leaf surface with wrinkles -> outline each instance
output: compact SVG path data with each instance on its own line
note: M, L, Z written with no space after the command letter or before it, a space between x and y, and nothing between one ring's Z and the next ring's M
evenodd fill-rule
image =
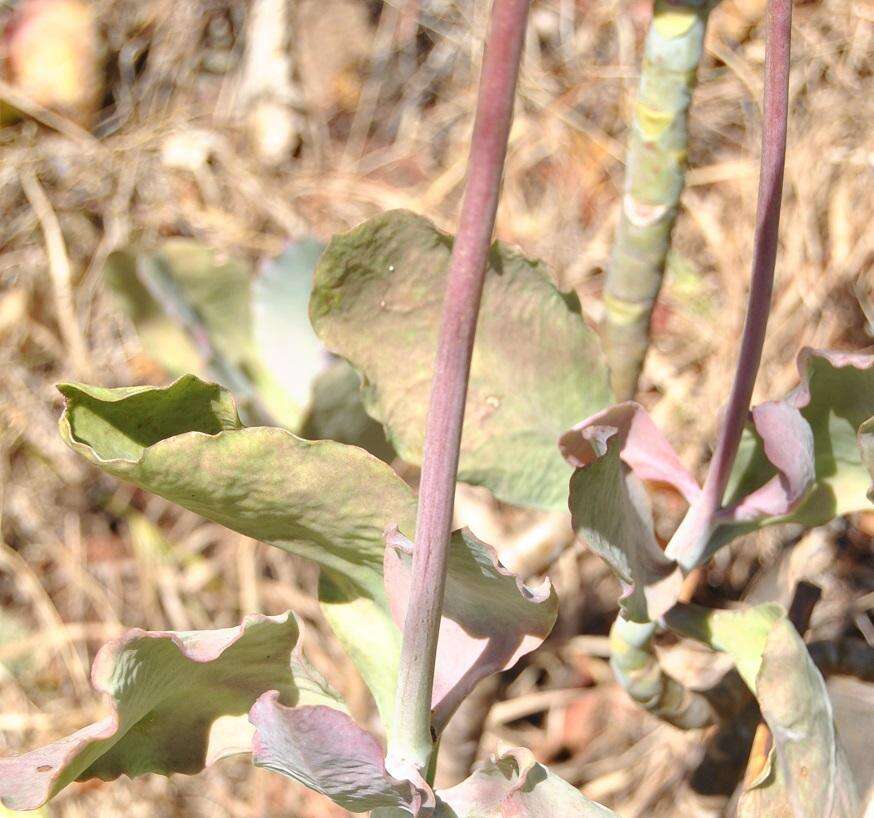
M585 324L576 298L558 292L543 266L496 242L490 254L474 346L460 458L459 481L488 487L498 498L514 504L554 509L563 508L570 471L554 447L558 436L573 423L610 403L606 371L595 334ZM350 361L364 377L363 398L368 412L383 424L400 457L416 465L421 463L428 398L452 239L426 219L405 211L393 211L376 217L331 241L317 267L310 307L311 323L328 348Z
M273 617L250 615L240 627L211 631L175 632L148 632L136 629L104 647L96 657L92 671L93 686L108 697L113 710L109 716L45 747L17 756L0 759L0 801L11 809L28 810L39 807L71 782L93 778L113 780L123 773L132 777L149 773L196 773L209 763L234 753L251 751L251 733L244 716L260 694L273 689L288 704L325 699L328 694L319 690L305 673L298 674L303 683L299 689L289 663L298 637L298 628L291 613Z
M114 389L69 385L60 387L68 402L61 420L61 434L71 447L100 468L230 528L318 563L322 567L321 594L327 615L343 643L359 646L352 659L379 656L379 662L357 663L387 722L390 717L400 636L391 619L382 581L383 531L391 521L413 531L416 505L412 491L386 464L358 448L330 441L305 441L280 428L242 428L231 397L224 389L188 375L166 388L141 387Z

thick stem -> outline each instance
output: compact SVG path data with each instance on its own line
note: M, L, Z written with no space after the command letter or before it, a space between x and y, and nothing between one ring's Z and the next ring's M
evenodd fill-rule
M602 332L616 399L622 401L634 398L649 342L650 318L662 283L671 235L677 216L680 196L684 185L688 137L687 120L697 69L703 50L704 34L712 0L656 0L646 40L626 162L625 185L621 213L605 283Z
M427 422L408 613L404 624L393 733L388 760L399 769L411 765L422 771L426 770L433 748L431 704L437 641L447 569L447 555L462 427L473 342L512 117L513 104L528 11L528 0L494 0L485 50L461 216L450 263Z
M776 259L786 146L792 6L791 0L770 0L766 20L766 59L765 66L763 136L751 284L738 364L723 422L701 495L689 512L666 552L687 569L693 568L705 556L707 541L715 515L721 504L748 415L754 386L761 359L772 294Z

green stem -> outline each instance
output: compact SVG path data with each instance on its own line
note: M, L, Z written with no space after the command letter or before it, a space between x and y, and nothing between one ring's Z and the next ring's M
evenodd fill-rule
M423 774L429 766L434 747L431 707L436 651L446 578L448 549L462 427L473 344L488 254L494 227L528 11L528 0L494 0L485 50L463 202L457 235L453 246L442 315L426 429L408 612L404 625L396 698L394 725L387 762L396 775L412 768Z
M612 627L610 635L611 667L619 684L637 704L662 720L682 729L698 729L717 723L720 719L711 704L701 693L689 690L663 670L655 653L653 643L656 627L655 623L636 623L618 616Z
M656 0L645 49L627 156L625 186L620 219L605 284L603 334L616 400L633 399L649 342L650 318L661 285L685 174L688 135L687 116L703 46L704 34L712 0Z

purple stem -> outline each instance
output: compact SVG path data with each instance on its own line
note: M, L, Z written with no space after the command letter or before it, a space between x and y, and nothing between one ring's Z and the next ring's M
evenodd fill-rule
M701 494L679 529L667 551L685 568L691 568L703 557L714 518L721 505L748 415L754 386L761 359L772 296L777 249L786 148L792 9L792 0L769 0L766 21L766 57L765 61L763 134L751 284L738 364L724 419Z
M447 556L462 429L471 357L487 259L491 242L510 127L529 4L528 0L494 0L485 48L462 210L450 263L427 422L419 497L415 552L413 556L409 607L404 626L390 758L399 763L415 765L421 772L426 768L433 749L431 706L435 657L447 569Z

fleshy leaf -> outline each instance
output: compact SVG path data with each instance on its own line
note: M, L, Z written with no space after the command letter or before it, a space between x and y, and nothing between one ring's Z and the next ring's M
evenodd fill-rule
M92 670L92 683L97 690L107 696L113 709L109 716L47 746L22 755L0 759L0 801L12 810L34 810L70 783L91 778L113 780L123 773L133 777L147 773L195 773L210 763L233 753L250 751L252 730L245 722L245 714L260 695L272 689L288 704L296 704L301 697L290 666L292 650L298 638L298 627L291 613L272 617L251 615L238 628L190 632L148 632L136 629L104 647L97 655ZM304 684L312 701L313 684L306 678Z
M313 271L323 248L322 244L313 240L302 240L289 245L280 256L264 264L252 287L252 301L255 344L264 363L277 382L283 384L289 395L302 407L307 407L310 399L310 384L329 362L329 355L310 327L307 314Z
M353 812L363 812L381 807L403 807L416 816L423 806L433 807L434 795L425 782L395 778L386 771L384 751L379 742L344 713L327 706L286 707L280 704L277 692L266 692L252 707L249 718L256 729L254 748L255 764L299 781L308 787L327 796L344 808Z
M570 506L573 528L612 568L624 588L620 604L628 618L641 623L656 619L675 603L683 578L677 565L665 557L655 537L651 509L645 488L631 468L631 463L640 469L642 476L670 483L692 496L697 487L640 406L625 402L599 413L580 424L562 437L562 450L576 468L570 482Z
M781 514L779 508L770 509L776 513L751 522L740 520L735 524L722 525L716 530L710 551L719 544L754 528L778 522L795 522L810 526L821 525L836 516L871 507L871 502L866 495L870 485L870 476L862 461L857 440L860 426L874 414L874 356L804 349L797 360L802 384L785 399L785 405L798 411L811 430L814 456L815 482L799 503ZM770 452L763 439L764 430L758 422L755 429L748 431L733 472L726 505L743 507L743 497L762 490L775 478L776 464L769 459Z
M761 441L764 454L777 473L761 486L720 512L721 518L737 522L758 521L766 518L784 515L794 510L815 482L814 441L811 428L798 410L787 402L771 401L751 409L752 426Z
M824 680L811 659L803 641L779 605L770 604L742 611L709 611L691 606L680 606L665 617L668 625L682 633L701 639L713 647L731 654L739 672L756 696L764 719L771 732L773 744L764 769L742 795L738 809L739 818L806 818L813 815L825 818L858 818L859 806L855 783L838 742L833 721L832 707Z
M460 458L459 481L488 487L498 498L518 505L562 509L570 470L555 449L555 440L569 425L610 403L607 375L595 334L584 323L577 298L559 293L543 267L497 242L491 251L476 334ZM428 397L452 238L436 229L429 220L405 211L393 211L376 217L331 241L317 267L310 307L311 324L328 347L350 361L364 376L363 397L366 410L385 425L390 440L401 457L414 464L421 464Z
M60 386L68 402L60 424L62 436L71 447L100 468L230 528L316 562L322 567L321 594L328 616L342 643L358 645L352 659L371 658L357 665L371 689L386 723L391 715L395 665L400 636L392 622L382 582L383 530L392 521L412 531L415 521L415 499L411 490L386 464L358 448L330 441L305 441L280 428L241 428L228 392L188 375L166 388L144 387L109 389L72 385ZM370 672L379 663L379 673Z
M434 818L544 818L551 816L566 818L616 818L615 813L583 796L580 792L537 762L528 750L514 749L502 753L476 771L463 782L452 788L438 791L438 808Z
M620 434L620 458L642 480L672 485L690 504L700 493L700 488L691 473L683 466L671 444L666 439L643 407L634 402L624 402L598 413L575 426L563 434L559 440L560 451L570 465L576 468L583 468L599 455L588 438L592 435L587 430L594 427L614 427Z
M434 728L439 733L457 707L481 679L514 665L520 657L536 649L551 631L557 616L558 599L548 580L536 588L529 588L499 563L495 550L465 529L453 533L450 542L447 580L436 660L432 707ZM414 545L396 529L386 531L385 584L395 622L402 630L409 601L410 570Z
M253 279L248 264L224 257L194 240L171 238L151 252L128 249L111 253L104 268L104 278L118 303L134 324L146 352L174 378L190 372L213 379L233 392L247 421L284 426L308 439L331 439L362 446L387 462L394 456L380 425L365 413L359 393L360 380L348 364L329 354L310 326L308 311L313 272L323 245L308 238L291 244L278 258L266 261Z
M730 654L741 677L755 694L757 676L761 665L761 659L769 635L773 627L785 614L781 606L775 603L768 603L749 608L734 610L712 610L693 605L678 605L664 617L666 624L673 630L683 635L701 642L718 651Z
M663 557L687 570L703 563L722 546L741 535L767 525L790 522L812 526L827 522L835 516L869 507L870 476L862 460L864 449L861 426L874 412L874 356L805 349L799 356L802 384L784 400L764 403L751 410L751 421L740 447L723 507L706 529L695 514L688 515L665 550ZM620 430L619 459L640 479L671 484L692 504L701 493L696 483L642 408L630 403L617 405L580 423L562 436L559 446L569 463L578 468L571 484L571 505L583 527L594 547L607 560L625 583L637 584L649 575L648 585L657 582L659 574L649 569L637 575L617 555L617 549L598 543L599 509L605 504L597 471L584 480L584 472L600 462L591 442L610 425ZM617 537L617 525L612 526L613 543L639 541L631 529ZM640 599L629 608L631 618L643 622ZM622 527L637 530L639 515L631 515ZM616 488L606 501L616 502L622 496ZM663 599L653 610L664 611ZM645 527L649 526L649 512L644 513Z
M302 437L312 440L329 439L361 447L388 463L392 462L396 455L386 439L384 427L366 413L362 404L360 389L361 381L358 374L346 360L337 358L313 381L310 407L299 432Z

